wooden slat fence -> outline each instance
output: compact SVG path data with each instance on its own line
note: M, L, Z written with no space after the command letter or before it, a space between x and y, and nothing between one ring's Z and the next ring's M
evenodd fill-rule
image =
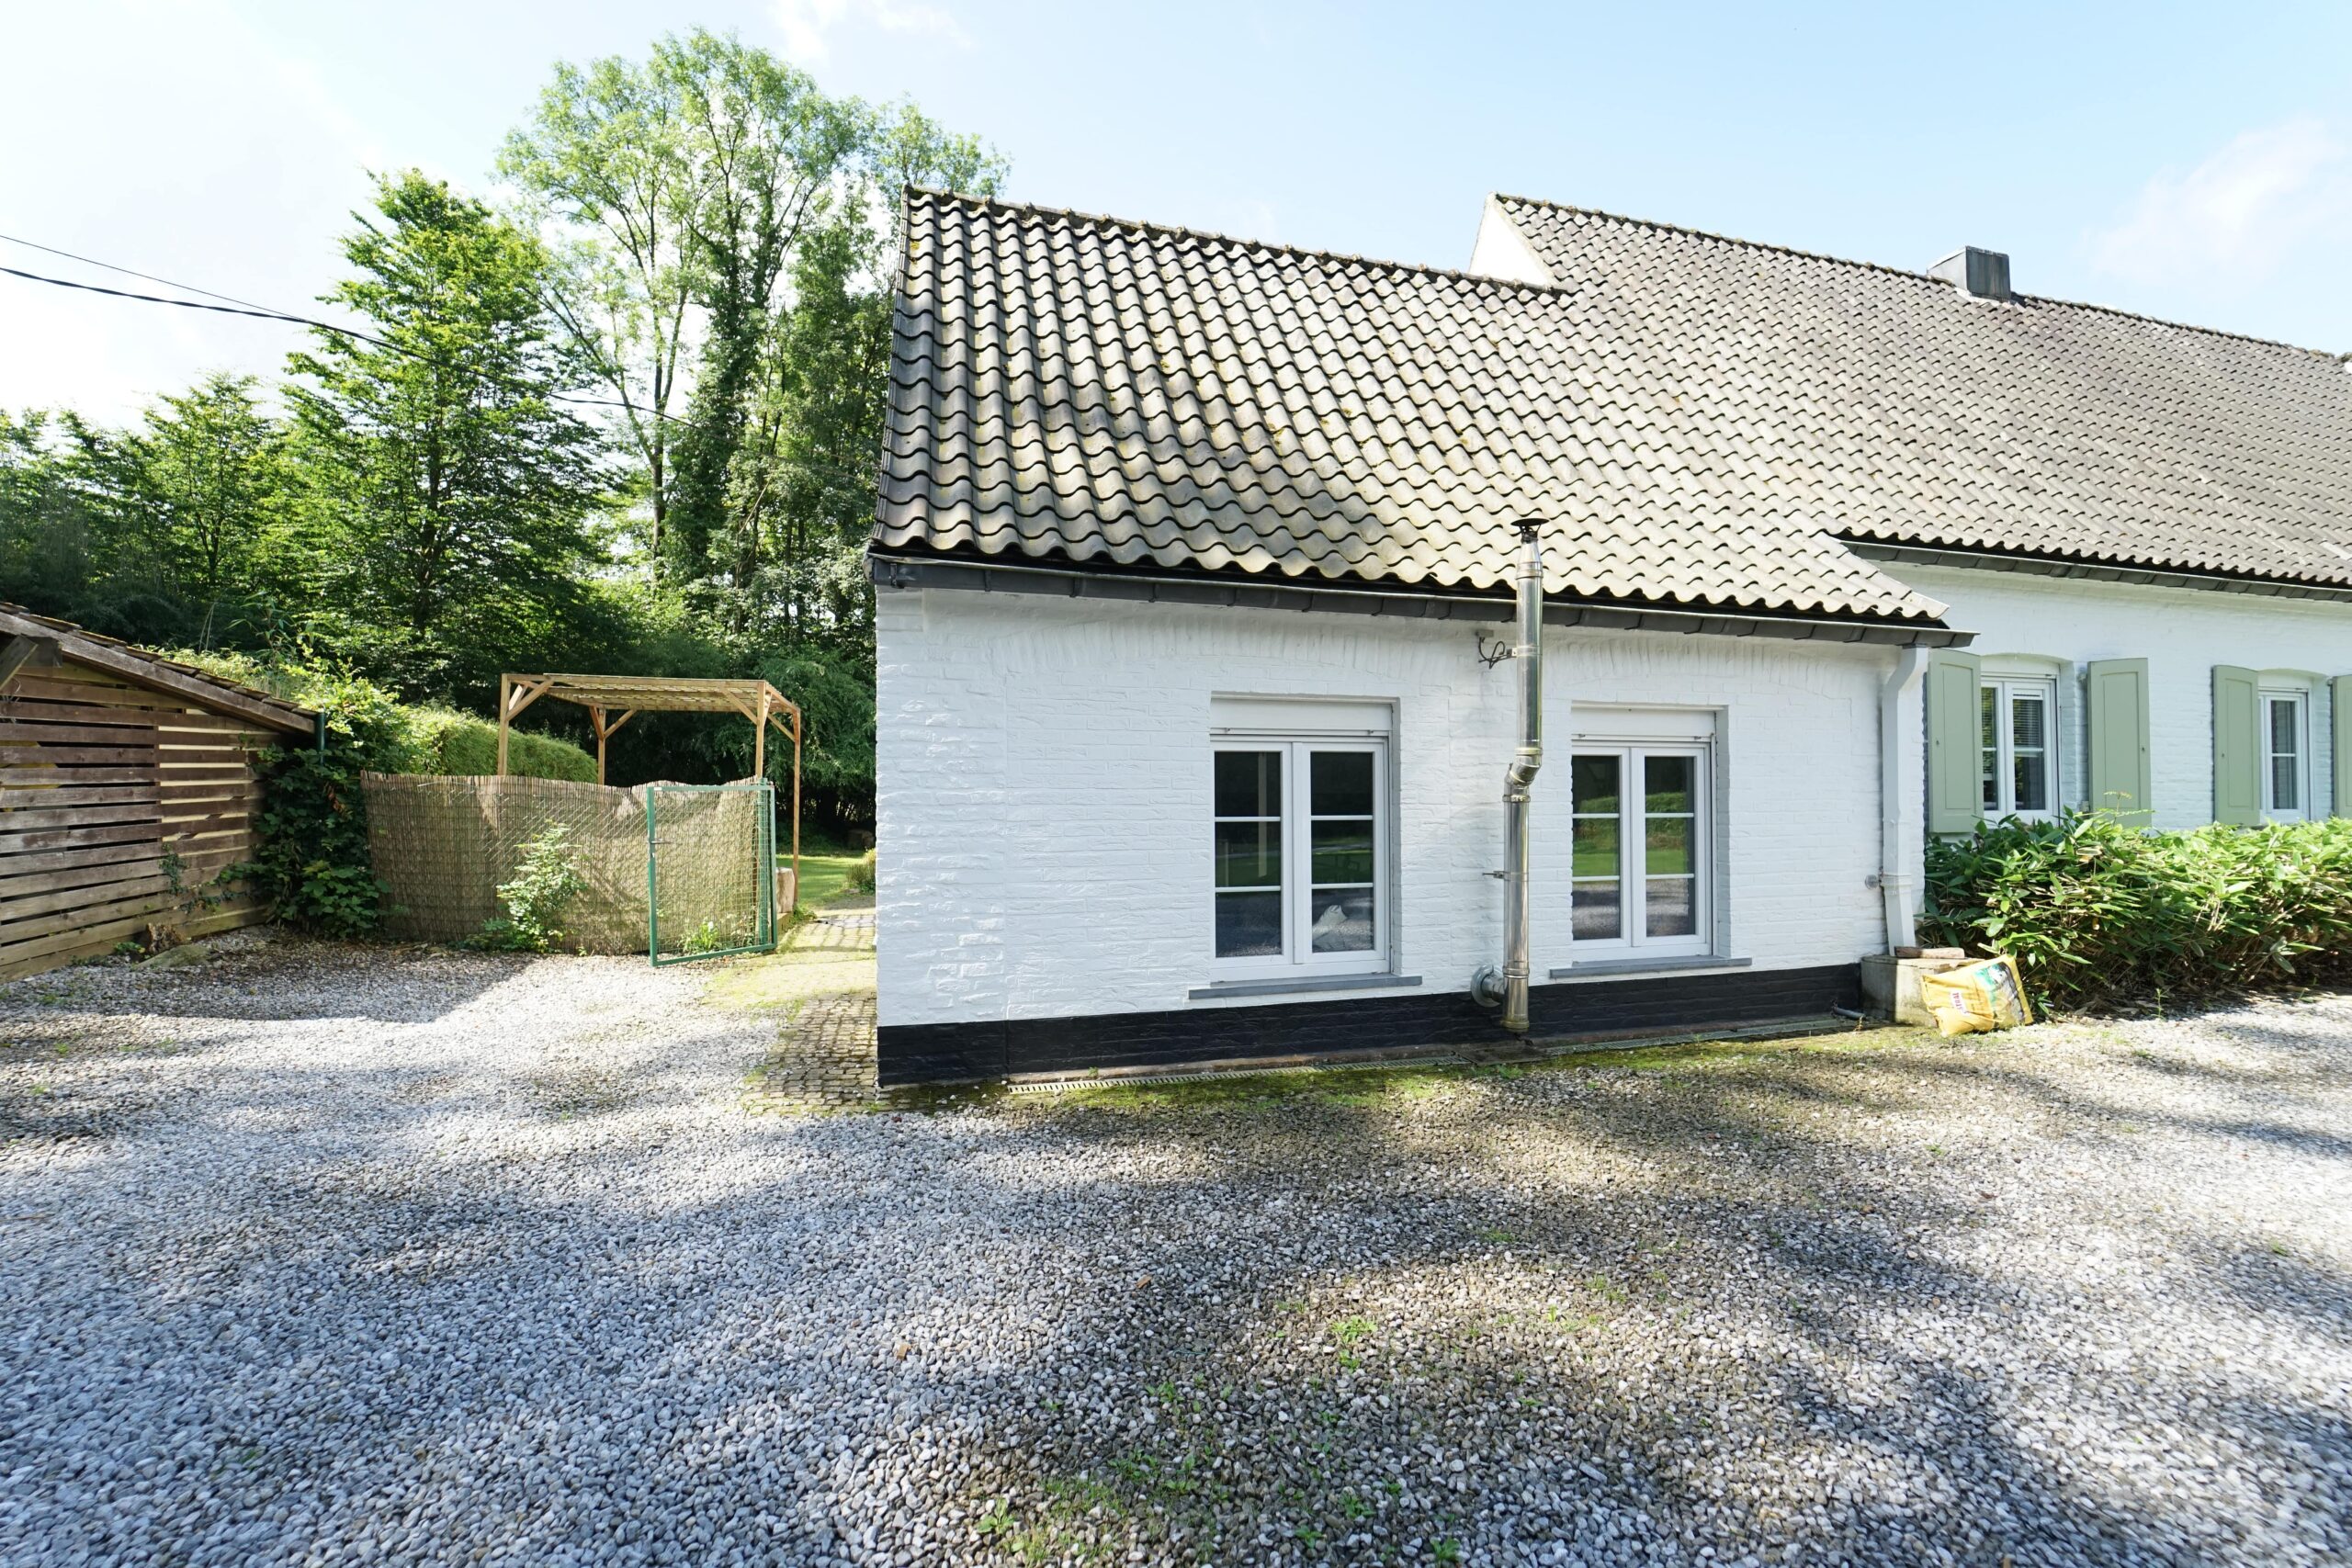
M243 721L69 662L21 671L0 690L0 979L106 952L159 922L191 935L252 922L266 913L242 888L219 881L223 871L252 857L258 792L251 754L276 739Z

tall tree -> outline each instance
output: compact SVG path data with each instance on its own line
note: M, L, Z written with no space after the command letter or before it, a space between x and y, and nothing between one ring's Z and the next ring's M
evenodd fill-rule
M0 411L0 597L43 612L80 620L117 635L129 628L88 593L96 562L105 558L110 512L105 474L109 462L107 439L74 417L31 411L16 417Z
M909 179L989 191L1002 167L977 139L949 135L907 105L876 110L854 98L828 98L803 72L737 39L699 31L659 41L642 65L614 59L559 70L530 124L509 139L501 168L524 192L533 219L558 226L573 250L559 310L624 403L630 434L647 466L653 555L669 581L739 604L761 552L740 511L748 490L738 471L762 405L778 382L775 355L805 246L835 231L851 236L859 290L881 288L899 188ZM675 416L683 365L694 370L684 414ZM751 621L737 614L731 628L741 636Z
M859 195L853 181L872 118L855 100L828 100L807 75L762 51L698 32L657 45L649 69L674 79L688 113L698 175L686 220L707 325L687 423L681 434L672 510L671 558L684 580L707 578L724 570L728 471L741 446L763 347L779 304L779 284L807 232L821 224L838 202Z
M499 160L499 173L523 191L525 213L539 226L561 231L548 300L576 348L620 407L621 423L644 468L645 499L650 516L650 557L658 560L665 546L671 491L670 450L696 284L686 220L695 203L696 167L689 118L675 73L651 72L613 56L582 68L560 62L529 124L511 134Z
M871 676L871 591L863 572L863 546L872 515L882 426L888 394L890 292L904 191L910 184L991 194L1003 175L1003 165L975 138L948 134L909 105L872 116L860 159L861 199L838 203L826 225L805 237L791 271L786 297L767 334L762 380L730 479L727 567L739 603L730 626L795 650L814 647L831 650Z
M283 434L258 401L254 378L216 373L185 394L166 398L147 414L145 427L124 439L125 507L148 545L141 557L158 589L181 600L189 615L186 640L201 649L237 640L246 615L291 584L300 562L292 544L293 485Z
M327 297L368 320L374 343L321 331L317 348L288 360L300 380L288 386L314 483L343 537L324 570L324 598L368 635L347 639L371 652L375 671L413 695L479 694L506 655L548 638L579 604L590 551L587 518L605 489L595 434L560 402L579 374L547 304L551 261L541 242L446 186L413 171L380 179L378 209L343 244L357 274Z

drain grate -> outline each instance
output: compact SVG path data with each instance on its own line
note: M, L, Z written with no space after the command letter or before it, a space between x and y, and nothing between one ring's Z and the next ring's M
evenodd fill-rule
M1337 1074L1353 1072L1379 1072L1426 1067L1463 1066L1468 1065L1461 1057L1449 1055L1379 1063L1315 1064L1173 1072L1128 1076L1085 1076L1010 1082L1007 1092L1017 1094L1054 1093L1086 1088L1156 1086L1227 1079L1306 1074Z

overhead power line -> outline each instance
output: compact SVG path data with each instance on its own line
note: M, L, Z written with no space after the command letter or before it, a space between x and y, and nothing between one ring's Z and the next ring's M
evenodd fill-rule
M356 330L276 310L259 304L0 232L1 241L223 302L217 304L122 290L0 265L1 275L114 298L297 324L356 340L432 364L445 363L422 353ZM574 404L619 409L682 424L690 423L673 414L620 401L560 393L548 393L550 400ZM828 473L859 483L872 482L872 472L820 461L781 459L782 465L812 473Z
M257 307L208 303L134 292L40 275L13 267L0 266L0 273L32 281L117 298L221 313L285 321L345 335L398 353L422 355L366 333L306 318Z
M141 293L39 274L14 267L0 266L0 273L27 280L119 299L297 324L358 341L431 364L444 364L432 356L356 330L276 310L0 233L0 239L64 257L229 303L220 304ZM687 423L671 414L616 400L550 392L547 395L553 400L654 414L675 423Z
M142 280L276 316L281 313L250 300L230 296L37 243L17 236L0 233L0 242L6 242Z

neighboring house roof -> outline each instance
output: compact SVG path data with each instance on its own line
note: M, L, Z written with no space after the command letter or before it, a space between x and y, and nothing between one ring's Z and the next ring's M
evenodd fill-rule
M2352 377L2341 358L2282 344L2038 297L1979 299L1921 274L1834 259L1521 197L1493 201L1565 294L1579 358L1569 373L1601 412L1611 442L1657 455L1664 486L1745 499L1766 514L1807 517L1841 536L2330 585L2352 585Z
M57 656L222 713L244 718L282 732L307 735L314 732L316 716L312 710L187 664L85 629L72 623L37 615L17 605L0 604L0 646L14 646L17 639L53 647Z
M1679 393L1650 371L1626 372L1614 344L1626 325L1575 290L1301 251L1066 212L917 191L910 196L875 543L881 550L1053 558L1092 565L1496 591L1508 584L1517 518L1545 516L1549 592L1589 600L1934 624L1942 609L1848 550L1803 502L1677 443L1662 411ZM1735 423L1721 439L1753 439Z

